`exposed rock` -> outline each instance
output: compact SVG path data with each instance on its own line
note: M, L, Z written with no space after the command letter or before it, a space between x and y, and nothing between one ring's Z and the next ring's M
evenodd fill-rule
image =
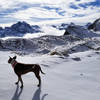
M11 26L11 30L21 33L32 33L33 31L32 27L30 25L23 21L24 22L16 22L18 23L14 24Z
M60 55L61 57L61 54L59 52L55 51L54 51L49 54L51 55Z
M91 29L95 31L100 31L100 18L96 20L94 22L88 26L88 29L91 30Z
M76 61L80 61L82 60L78 57L74 57L76 58L71 58Z
M38 25L34 25L32 26L27 23L23 21L24 22L17 22L17 23L12 25L11 27L5 27L4 30L1 26L0 29L0 37L13 36L20 36L20 37L27 33L34 33L41 32L41 30L39 26Z
M84 26L76 25L71 23L66 29L65 33L63 34L66 35L73 35L78 37L82 39L85 38L90 38L94 36L95 36L99 35L90 31L86 28Z

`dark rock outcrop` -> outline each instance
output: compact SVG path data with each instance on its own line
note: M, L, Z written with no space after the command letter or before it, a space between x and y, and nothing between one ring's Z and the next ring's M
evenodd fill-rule
M27 23L23 21L24 22L19 22L15 24L14 24L11 26L11 30L21 33L32 33L33 31L32 27Z
M92 24L88 26L88 29L91 30L91 29L95 31L100 31L100 18L96 20L92 23Z

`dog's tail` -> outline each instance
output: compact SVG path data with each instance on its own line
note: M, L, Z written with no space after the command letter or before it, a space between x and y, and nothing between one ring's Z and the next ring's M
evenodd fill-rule
M40 66L40 70L42 74L45 74L42 70Z

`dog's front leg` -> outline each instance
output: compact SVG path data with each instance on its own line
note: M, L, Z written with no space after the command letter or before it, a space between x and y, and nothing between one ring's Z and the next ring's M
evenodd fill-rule
M17 85L19 82L19 78L18 76L18 81L14 83Z
M23 82L21 76L19 76L19 80L21 83L21 88L23 88Z

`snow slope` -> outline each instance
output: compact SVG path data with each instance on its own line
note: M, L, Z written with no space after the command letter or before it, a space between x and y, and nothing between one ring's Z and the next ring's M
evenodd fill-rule
M99 100L100 98L100 65L99 67L100 61L100 52L91 51L83 52L78 53L70 54L70 56L63 59L58 56L43 55L41 56L28 55L21 57L23 56L18 56L17 60L21 62L30 63L37 63L41 65L42 69L46 74L47 75L42 75L41 73L42 80L42 84L41 88L39 88L36 86L38 82L33 73L29 73L25 75L22 77L24 82L24 87L21 91L20 87L15 85L14 83L17 79L16 75L15 75L11 66L11 65L8 64L7 61L9 57L8 56L12 56L16 55L11 52L2 52L1 50L0 55L0 100ZM76 58L78 57L81 59L78 61L72 58Z

